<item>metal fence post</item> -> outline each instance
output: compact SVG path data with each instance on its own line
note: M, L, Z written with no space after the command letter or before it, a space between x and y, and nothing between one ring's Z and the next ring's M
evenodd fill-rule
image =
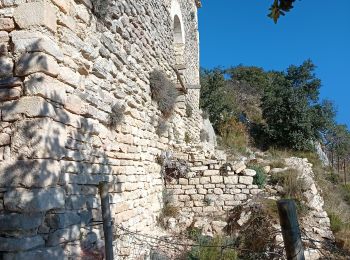
M280 224L282 229L282 233L286 251L287 259L290 260L305 260L304 252L297 216L295 203L293 200L286 199L277 201L278 210L280 219Z
M106 182L100 182L99 185L99 189L101 201L102 215L103 226L105 242L105 259L108 260L113 260L113 235L112 226L111 215L109 199L108 188L108 183Z

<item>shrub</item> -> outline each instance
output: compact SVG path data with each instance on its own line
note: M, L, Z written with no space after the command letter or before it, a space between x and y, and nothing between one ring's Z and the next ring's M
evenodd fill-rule
M283 197L286 198L290 198L298 200L302 200L303 196L304 183L302 179L298 178L298 173L297 171L293 169L289 169L289 170L281 172L282 173L276 173L271 175L269 182L272 185L281 185L283 188Z
M329 181L333 184L338 184L340 183L340 179L339 175L338 175L332 171L331 173L326 176L326 179Z
M202 129L201 128L200 135L200 140L203 142L208 142L209 140L209 134L206 130Z
M246 147L248 146L249 140L247 130L244 124L240 122L239 122L234 118L229 118L229 119L222 123L219 127L219 133L221 137L222 145L242 152L245 151Z
M256 175L254 176L253 183L254 185L258 185L259 188L263 188L264 187L266 183L266 179L267 177L262 167L257 165L250 165L249 168L254 170L256 171Z
M109 116L109 122L108 124L110 128L115 128L122 122L124 118L125 106L121 105L118 103L117 103L112 106L110 115Z
M342 220L339 215L333 212L329 212L331 213L328 213L329 219L330 219L331 229L334 233L341 231L344 225L343 221Z
M190 118L191 116L192 118L193 113L193 109L190 104L186 103L186 116Z
M286 166L284 160L280 159L281 160L276 160L272 161L269 165L272 167L270 168L284 168Z
M159 109L162 113L165 118L169 118L173 111L175 106L176 100L178 96L178 92L174 83L169 80L163 72L156 70L150 73L150 79L151 95L152 99L156 101Z

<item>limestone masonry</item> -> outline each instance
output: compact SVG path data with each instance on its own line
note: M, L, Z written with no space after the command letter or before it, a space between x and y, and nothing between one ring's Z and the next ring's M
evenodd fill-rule
M115 224L144 233L154 230L163 205L164 186L173 195L173 199L183 212L199 213L224 212L261 191L253 183L254 171L244 169L244 163L238 162L223 175L220 171L226 159L215 152L215 135L209 121L203 118L199 106L199 43L197 9L202 3L198 0L0 0L0 227L0 259L8 260L17 259L36 260L59 259L100 259L103 249L103 237L98 182L107 181L110 185L110 196L112 216ZM180 93L172 116L165 121L156 103L151 97L149 74L155 70L163 71L171 81L175 83ZM189 161L191 175L165 184L162 174L162 167L157 161L158 156L165 152L171 152L175 157ZM117 254L133 260L126 247L118 249ZM118 114L122 114L121 122L115 126L111 122ZM202 130L209 134L209 142L200 140ZM192 108L191 116L186 113L188 107ZM160 126L166 130L159 132Z
M0 109L1 113L0 132L0 254L5 259L62 259L66 257L77 259L89 253L89 248L101 238L101 227L90 224L101 219L100 200L98 193L98 182L105 180L111 184L111 210L116 223L142 231L153 228L162 205L163 182L160 174L161 166L156 163L156 156L165 150L179 151L187 146L184 140L185 133L190 136L192 143L198 144L203 122L199 109L199 62L197 8L199 1L189 0L94 1L86 0L54 0L50 1L0 0ZM187 93L179 96L173 116L167 121L167 131L159 137L155 132L162 117L155 102L151 100L149 78L150 71L163 70L180 88L176 70L187 89ZM112 107L117 104L125 107L123 122L114 129L109 126ZM186 117L186 102L193 108L192 117Z

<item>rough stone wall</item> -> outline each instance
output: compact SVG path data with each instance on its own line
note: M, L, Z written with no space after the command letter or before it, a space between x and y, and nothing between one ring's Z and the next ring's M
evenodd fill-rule
M173 179L166 187L167 192L170 197L171 204L177 207L181 212L190 212L202 216L214 214L216 216L227 213L227 211L244 202L256 195L261 191L257 185L253 185L253 178L256 174L255 170L247 169L243 162L239 162L231 166L225 165L215 160L198 160L192 162L186 178Z
M98 182L107 180L110 184L112 216L118 224L144 231L153 227L162 204L162 193L163 185L159 166L156 162L156 156L165 150L180 149L184 143L184 134L190 127L194 143L198 143L201 120L198 105L199 89L189 90L189 94L180 96L174 114L167 122L168 129L161 137L155 133L162 116L150 95L149 74L153 69L162 69L173 81L177 79L172 68L174 61L172 18L169 11L172 1L143 0L139 1L41 0L35 1L13 0L0 0L0 7L0 170L0 255L5 259L62 259L66 256L75 259L91 253L90 251L99 247L101 228L92 224L101 219L98 191ZM186 43L184 56L188 67L184 72L184 81L189 85L199 85L197 12L194 0L179 0L185 27ZM115 112L111 110L117 103L125 108L123 120L117 127L110 127L109 123ZM185 100L191 103L194 113L192 118L185 119Z

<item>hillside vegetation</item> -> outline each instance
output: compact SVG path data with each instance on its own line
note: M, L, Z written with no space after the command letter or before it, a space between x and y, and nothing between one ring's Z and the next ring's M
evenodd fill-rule
M336 237L337 243L341 248L350 249L350 186L348 182L348 170L350 162L350 133L348 128L335 122L336 112L333 103L327 100L319 100L321 81L314 73L316 66L308 60L298 66L292 65L283 71L266 71L258 67L238 66L226 69L201 70L201 83L202 87L200 104L202 108L208 115L219 138L219 144L224 148L235 153L244 154L252 150L268 151L273 159L284 158L291 156L306 157L312 163L318 185L322 192L325 202L325 206L331 221L331 225ZM321 162L316 152L316 148L319 143L329 160L325 157Z

